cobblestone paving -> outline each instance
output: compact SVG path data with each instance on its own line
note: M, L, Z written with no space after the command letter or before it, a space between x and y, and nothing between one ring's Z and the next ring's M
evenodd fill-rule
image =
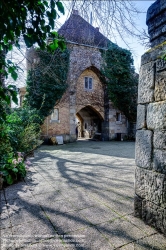
M116 250L114 249L125 250L166 250L166 238L134 216L133 215L134 179L134 171L135 167L134 154L135 146L134 142L106 142L84 141L77 141L77 142L59 146L41 146L35 153L35 157L31 159L33 164L24 182L20 182L9 187L1 191L1 249L39 249L37 250L54 249L75 249Z

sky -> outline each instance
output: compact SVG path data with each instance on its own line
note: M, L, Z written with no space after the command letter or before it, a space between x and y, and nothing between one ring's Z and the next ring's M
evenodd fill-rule
M143 29L147 30L146 19L146 14L148 9L155 1L148 0L150 1L148 1L141 0L137 1L134 1L139 10L146 13L140 14L140 17L138 19L137 24L139 28L139 29ZM139 45L141 44L135 39L133 39L132 47L133 49L133 53L135 69L136 69L137 73L139 73L140 66L141 62L141 56L148 50L143 45Z

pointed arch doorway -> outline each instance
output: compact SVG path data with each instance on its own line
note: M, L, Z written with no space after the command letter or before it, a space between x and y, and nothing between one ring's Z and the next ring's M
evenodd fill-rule
M78 139L81 138L87 138L85 139L95 138L96 135L100 140L102 132L102 127L103 119L99 112L92 107L91 106L87 106L83 108L78 112L76 114L76 118L78 126Z

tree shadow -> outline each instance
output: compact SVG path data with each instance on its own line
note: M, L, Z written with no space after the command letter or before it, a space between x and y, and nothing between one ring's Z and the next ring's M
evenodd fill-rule
M139 245L137 238L126 229L121 227L114 227L113 224L115 220L126 221L125 215L131 214L130 210L132 210L131 205L133 201L133 197L130 192L132 190L133 180L128 179L128 176L125 171L130 172L132 166L117 166L114 157L111 161L111 164L105 163L100 164L97 169L95 163L81 162L79 158L71 159L66 159L62 155L58 156L53 154L52 150L48 150L48 146L46 151L42 150L41 155L36 156L33 161L34 165L33 169L25 179L25 183L15 185L4 190L6 203L10 221L13 231L13 236L25 233L31 231L31 238L28 244L37 244L42 241L59 238L63 241L63 235L68 235L70 240L74 240L73 249L82 249L86 250L91 249L86 244L82 246L77 246L74 235L77 231L84 233L84 228L94 228L99 235L110 244L115 245L111 239L118 238L119 241L125 244L134 243ZM96 208L102 207L106 210L110 211L110 218L103 222L96 224L84 214L83 216L81 211ZM145 249L151 249L150 243L145 242L140 239L141 245ZM35 229L37 234L41 233L41 237L33 237L32 233L35 233ZM104 171L112 171L112 176L105 175ZM69 152L77 152L81 149L74 148ZM11 188L13 195L7 195ZM64 147L64 152L70 150ZM136 226L128 221L128 223L134 227ZM160 250L157 247L152 249ZM126 190L130 191L126 195ZM111 219L111 214L115 215ZM124 214L121 208L124 208ZM48 231L48 237L45 236ZM59 185L55 186L59 181ZM58 208L56 204L60 204ZM137 230L141 231L137 226ZM113 249L117 249L116 245ZM61 146L62 151L63 147Z
M60 145L56 145L48 146L44 145L39 148L42 150L47 150L52 151L61 150L78 153L87 153L94 154L105 155L113 157L113 156L121 158L134 159L135 159L135 142L123 141L124 142L114 141L99 141L83 140L78 141L67 144ZM101 149L104 148L104 150Z

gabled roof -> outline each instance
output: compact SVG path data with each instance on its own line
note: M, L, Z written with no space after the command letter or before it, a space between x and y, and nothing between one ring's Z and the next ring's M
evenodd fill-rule
M67 41L74 42L76 43L89 45L97 47L106 48L108 45L109 41L105 36L100 33L98 28L95 28L79 15L78 16L77 12L74 12L69 18L62 26L59 30L58 32L61 36L65 37Z

